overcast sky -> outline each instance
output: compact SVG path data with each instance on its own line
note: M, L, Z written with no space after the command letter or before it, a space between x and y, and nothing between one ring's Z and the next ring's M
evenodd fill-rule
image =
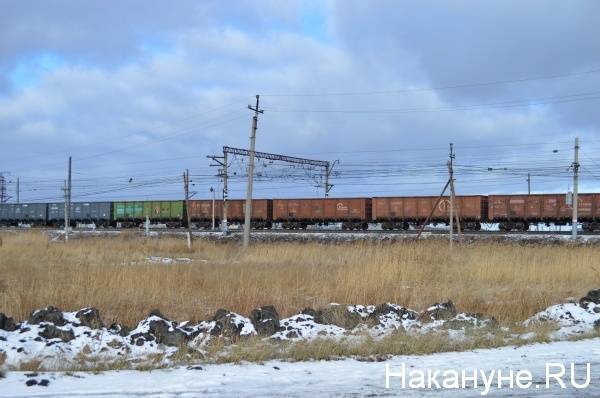
M73 200L101 200L131 198L180 198L183 194L180 174L189 167L197 197L208 198L211 185L220 193L219 180L205 155L219 154L223 145L248 149L252 113L246 108L258 93L262 99L256 150L340 162L334 167L332 196L367 196L437 194L445 182L449 142L456 144L457 193L527 192L526 174L531 172L533 192L566 192L571 186L568 170L575 136L581 137L582 191L600 190L600 30L598 1L274 1L118 1L0 0L0 170L6 174L12 196L17 176L21 180L21 201L58 200L69 154L73 157ZM259 161L255 197L322 196L318 172ZM233 198L243 196L247 160L238 157L231 162Z

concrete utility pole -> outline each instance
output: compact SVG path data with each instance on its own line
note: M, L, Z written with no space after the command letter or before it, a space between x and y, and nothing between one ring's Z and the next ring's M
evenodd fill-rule
M69 155L68 174L68 216L67 214L68 227L70 230L70 221L71 223L70 214L71 207L72 191L72 159Z
M64 226L65 242L68 242L68 226L67 228L68 222L68 193L67 182L65 179L63 187L64 195Z
M450 143L450 152L448 164L449 177L450 197L450 212L449 216L450 220L450 229L449 238L450 246L452 249L454 236L454 221L456 221L457 230L460 241L461 237L461 231L459 213L456 203L453 170L453 160L455 159L455 155L453 151L453 145L454 144Z
M451 191L450 198L450 211L449 216L450 220L449 224L450 228L449 235L449 240L451 249L453 245L453 240L454 226L453 222L454 210L454 205L453 182L453 161L454 157L453 150L453 145L454 144L450 143L450 152L448 164L449 174L450 187Z
M20 202L20 181L19 177L17 177L16 186L16 203L19 204Z
M254 171L255 150L256 132L257 131L258 115L264 111L259 108L259 95L256 95L256 103L255 108L248 104L248 109L255 111L252 119L252 123L249 153L250 151L248 170L248 177L245 210L245 217L243 241L243 246L248 248L250 237L252 204L253 175Z
M212 229L214 232L215 226L215 191L213 187L212 188L211 186L210 191L212 194Z
M224 161L223 162L223 206L222 213L223 211L222 218L222 230L224 235L228 235L228 218L227 220L228 212L228 165L227 154L228 153L224 152L223 157Z
M580 168L579 159L579 139L578 136L575 140L574 152L573 173L573 193L572 216L572 238L575 239L577 238L578 214L578 188L579 166Z
M192 240L191 225L189 207L189 171L187 168L183 175L184 184L185 200L186 205L187 225L187 245L189 250L193 249L192 248Z
M531 195L531 176L529 172L527 176L528 191L528 195Z

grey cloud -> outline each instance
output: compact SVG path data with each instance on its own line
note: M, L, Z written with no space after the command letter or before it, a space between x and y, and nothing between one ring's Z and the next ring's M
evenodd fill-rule
M432 4L388 2L342 2L332 5L330 38L323 43L292 29L277 29L274 22L297 25L299 3L263 2L224 3L184 2L165 14L162 2L126 2L124 7L106 6L106 2L55 2L42 5L33 18L25 16L30 3L13 3L9 26L0 29L0 51L13 61L26 52L53 50L73 59L90 57L87 63L71 62L45 74L34 87L0 96L0 145L11 150L3 157L0 169L15 169L14 161L26 155L27 161L17 163L21 173L62 179L67 152L73 154L80 176L177 175L186 167L199 174L214 173L204 155L218 152L221 145L247 146L250 113L245 107L255 94L366 91L429 86L536 75L585 69L595 62L587 40L575 49L566 49L567 44L592 32L587 15L595 6L585 3L535 16L528 27L522 14L532 17L539 10L530 4L521 10L493 2L485 11L478 3L438 3ZM439 112L411 112L403 114L291 113L268 111L272 109L401 109L446 107L501 99L549 95L558 90L589 90L596 82L596 76L575 79L464 90L422 91L400 95L289 97L263 96L262 103L267 110L259 122L258 148L265 151L302 154L317 158L343 157L350 165L356 158L354 151L436 146L441 149L424 153L375 153L361 159L373 162L416 160L417 164L444 164L449 141L488 145L571 139L574 129L583 128L588 136L596 134L593 102L541 107ZM166 51L138 53L144 39L159 34L166 40ZM463 162L485 164L487 155L462 149L456 147ZM523 155L504 148L487 154L491 158L523 161ZM440 188L436 184L411 187L406 193L433 193ZM365 193L372 188L337 185L338 194L351 194L353 189ZM556 12L573 18L576 22L553 24ZM161 194L181 195L181 186L173 185L161 190ZM163 163L152 160L185 156L197 157ZM396 179L387 186L372 187L373 191L395 188ZM570 58L550 63L563 50ZM483 188L473 184L462 187L474 192ZM545 38L562 38L548 44ZM29 31L18 28L27 22ZM130 13L131 8L140 8L139 13ZM181 134L164 141L171 134Z

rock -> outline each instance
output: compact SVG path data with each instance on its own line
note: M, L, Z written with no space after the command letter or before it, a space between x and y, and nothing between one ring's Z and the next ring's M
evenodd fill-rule
M67 323L63 316L62 311L54 306L49 306L45 308L32 311L29 318L29 323L34 324L38 324L43 322L47 322L59 326L63 326Z
M12 317L8 317L4 314L0 312L0 329L7 331L13 331L17 329L17 325Z
M50 380L46 379L43 379L39 381L38 385L41 386L46 387L50 384Z
M356 313L348 311L347 306L335 305L329 305L331 306L320 308L317 312L317 316L314 317L315 322L328 325L335 325L347 329L353 329L362 321L362 317Z
M238 319L239 315L228 311L224 309L218 309L212 320L216 323L212 329L211 328L210 334L214 336L220 336L235 340L240 338L245 325L242 319Z
M314 318L316 318L318 314L318 312L312 308L305 308L301 313L305 315L309 315L313 317Z
M600 319L597 319L594 323L593 325L595 330L600 333Z
M589 291L586 296L582 297L579 302L580 306L587 308L590 303L592 303L600 305L600 289L595 289Z
M259 335L264 336L270 336L280 330L279 316L274 306L270 305L268 306L263 306L257 309L252 310L250 314L250 319L256 330Z
M157 343L158 343L170 346L182 346L188 342L190 338L190 336L167 321L165 320L152 320L149 324L149 330L151 334L155 336Z
M64 330L59 328L53 324L48 324L44 327L43 331L39 333L40 336L47 339L54 339L58 338L65 342L70 341L74 339L74 334L72 330Z
M169 319L163 315L160 311L159 309L154 309L149 313L149 317L156 316L166 320Z
M148 333L137 333L130 336L130 340L131 344L135 344L137 346L142 346L147 342L151 342L155 341L155 337L152 334Z
M80 321L83 326L86 326L92 329L100 329L104 327L104 325L101 319L100 314L98 309L92 307L88 308L82 309L76 313L76 316Z
M429 322L437 320L448 320L456 316L457 312L453 302L450 300L444 303L436 303L419 315L419 320L423 322Z
M457 315L453 318L447 321L443 326L444 328L449 329L458 330L466 328L479 327L494 327L498 326L497 320L493 317L487 317L480 313L462 313Z
M416 312L400 306L398 305L394 305L389 303L385 303L376 306L372 314L376 316L389 314L390 313L394 313L398 315L404 319L413 320L417 319L418 315Z
M30 379L25 382L26 386L30 387L38 384L37 380L33 379Z
M114 323L109 326L108 331L114 334L118 334L119 336L124 337L128 336L131 330L127 327L126 326L115 323Z

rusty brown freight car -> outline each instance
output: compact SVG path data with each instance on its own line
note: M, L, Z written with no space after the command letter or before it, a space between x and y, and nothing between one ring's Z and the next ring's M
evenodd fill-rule
M251 224L252 228L271 228L272 224L272 215L273 201L270 199L253 199L252 203ZM245 200L228 200L228 213L227 215L228 223L243 223L245 216Z
M489 195L489 203L488 218L490 222L497 222L501 231L516 230L528 230L531 224L541 222L562 225L568 224L572 218L572 206L567 203L566 194L536 194L532 195ZM578 194L578 219L583 225L583 230L595 230L600 228L600 194Z
M424 196L422 197L376 197L372 199L372 221L381 223L383 229L409 229L411 225L415 226L425 221L432 212L430 223L449 223L450 197L443 197L435 207L438 196ZM456 207L461 221L461 225L464 229L477 230L481 229L481 221L487 217L487 196L456 196Z
M212 200L190 200L189 209L191 222L202 228L207 228L211 226L212 220ZM270 228L272 217L272 200L268 199L254 199L252 202L252 215L251 219L253 228ZM228 206L228 216L227 214L228 223L243 223L245 218L245 200L241 199L227 200ZM223 217L223 200L215 200L215 223L219 226Z
M281 223L283 228L288 229L293 229L297 228L304 229L309 225L314 224L325 224L337 222L342 222L342 229L367 229L371 214L371 198L325 198L321 199L273 199L273 221Z
M187 210L189 214L191 222L199 228L209 228L212 226L213 206L213 200L190 200ZM223 204L222 200L214 200L214 210L215 224L219 226L222 216L222 208Z

